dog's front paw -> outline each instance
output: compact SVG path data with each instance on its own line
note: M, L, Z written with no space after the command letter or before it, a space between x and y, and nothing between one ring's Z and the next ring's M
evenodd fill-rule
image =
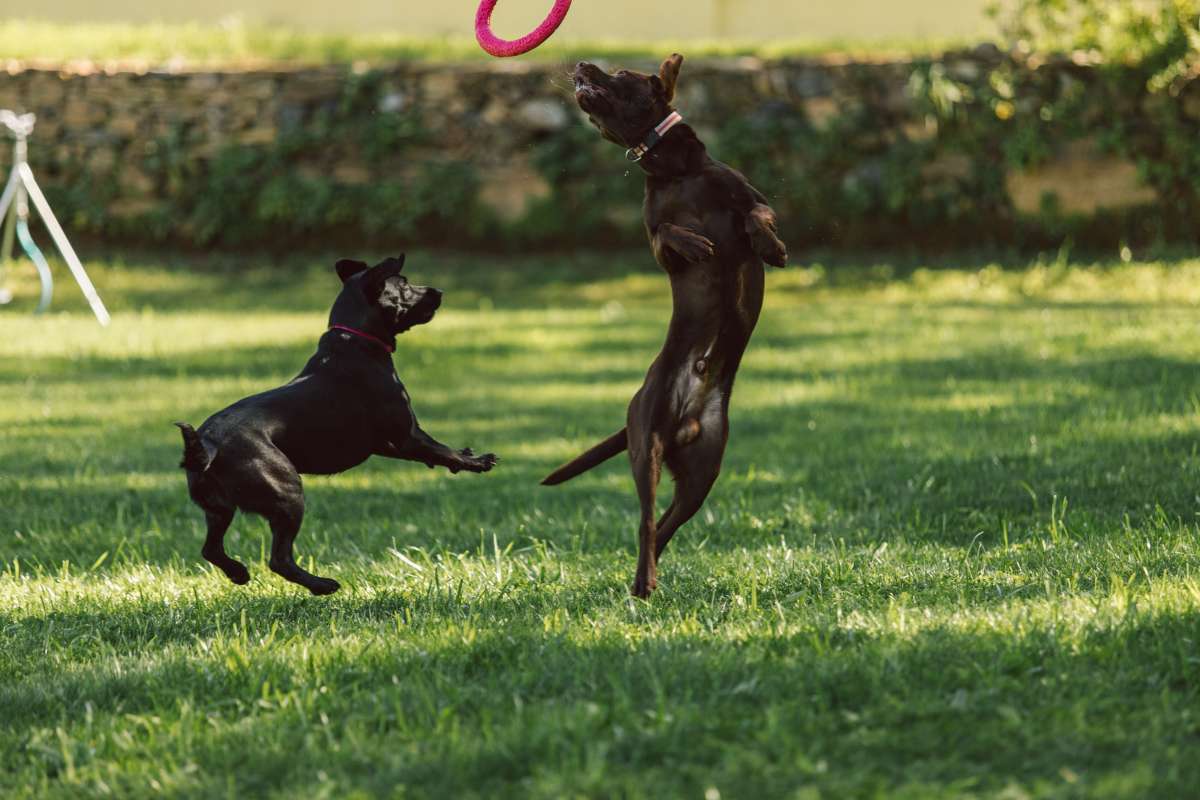
M710 240L703 236L687 230L681 229L672 244L673 249L689 262L698 262L712 257L715 252L715 244Z
M765 263L777 267L786 267L788 258L788 252L785 244L777 238L772 236L769 242L764 243L758 248L759 254Z
M777 219L775 213L769 206L760 204L751 211L747 219L746 229L750 235L753 248L757 255L766 263L778 267L783 267L787 265L788 254L786 246L778 237Z
M498 457L492 453L487 453L476 457L473 452L469 447L459 452L463 462L463 469L473 472L482 473L490 471L498 463Z

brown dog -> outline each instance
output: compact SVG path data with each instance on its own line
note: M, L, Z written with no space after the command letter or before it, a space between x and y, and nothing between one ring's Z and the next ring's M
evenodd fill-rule
M674 307L665 344L628 409L627 427L544 479L545 485L561 484L627 449L641 505L638 567L631 593L645 599L656 587L656 561L676 531L700 509L719 473L728 434L728 405L737 370L760 313L764 288L764 262L783 267L787 259L786 247L776 234L776 217L766 200L739 172L710 158L703 143L671 106L683 57L677 54L664 61L658 76L621 70L611 75L589 63L578 64L574 75L577 103L605 138L627 148L627 156L646 172L645 223L655 257L670 277ZM665 515L655 522L655 497L664 462L677 481L675 495Z

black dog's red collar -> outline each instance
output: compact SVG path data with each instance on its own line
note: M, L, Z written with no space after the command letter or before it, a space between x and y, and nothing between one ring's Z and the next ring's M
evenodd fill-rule
M394 343L389 343L369 333L355 329L344 325L337 324L329 326L329 330L338 330L353 334L371 341L384 348L389 354L394 353L396 348Z
M650 132L642 143L626 151L626 158L633 162L640 162L650 150L654 148L671 129L683 121L682 115L677 111L673 111L665 119Z

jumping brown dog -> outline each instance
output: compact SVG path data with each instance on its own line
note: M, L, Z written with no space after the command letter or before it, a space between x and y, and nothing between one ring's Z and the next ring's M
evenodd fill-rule
M628 408L627 427L545 478L546 486L563 483L627 449L641 505L638 566L631 594L646 599L656 587L656 563L675 532L699 510L718 476L728 435L728 405L737 370L758 318L764 293L764 263L784 267L788 251L776 233L776 216L764 197L737 171L711 158L693 129L684 123L671 106L683 57L675 53L664 62L657 76L622 70L610 75L592 64L580 63L574 73L577 103L605 138L622 146L646 173L645 223L655 257L670 278L674 308L664 345ZM677 481L675 495L665 515L656 522L656 493L664 462Z

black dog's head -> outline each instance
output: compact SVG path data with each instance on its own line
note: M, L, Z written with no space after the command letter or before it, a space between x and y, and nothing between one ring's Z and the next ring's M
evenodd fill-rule
M337 262L336 271L344 285L331 310L330 324L353 327L383 338L389 338L432 320L442 301L442 292L434 288L411 284L401 273L404 265L404 256L389 258L371 268L364 262L344 259Z
M624 147L632 147L639 143L669 114L683 58L680 54L674 54L664 61L657 76L624 70L609 74L595 65L585 62L578 63L574 74L575 91L577 103L605 138Z

